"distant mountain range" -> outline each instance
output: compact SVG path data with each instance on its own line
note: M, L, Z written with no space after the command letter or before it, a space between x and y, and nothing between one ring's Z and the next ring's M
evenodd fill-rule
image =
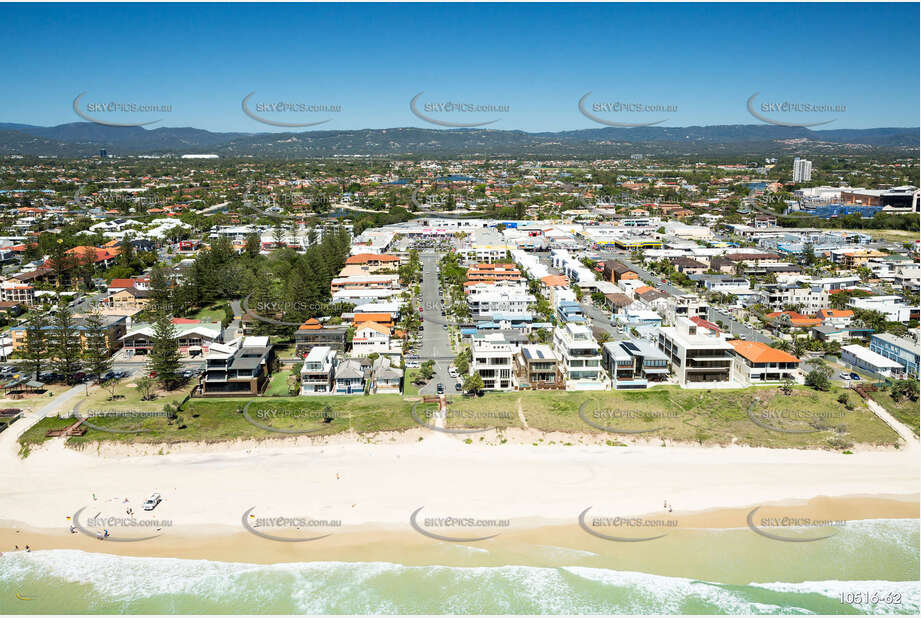
M226 157L251 156L263 158L325 157L348 155L451 157L473 155L551 157L595 157L622 156L641 153L661 156L710 155L788 156L792 154L918 154L919 128L887 128L820 130L769 125L724 125L681 127L597 128L571 131L530 133L516 130L403 128L265 133L213 132L192 128L168 128L116 127L80 122L48 127L0 122L0 155L36 155L70 157L92 156L103 148L113 155L214 153Z

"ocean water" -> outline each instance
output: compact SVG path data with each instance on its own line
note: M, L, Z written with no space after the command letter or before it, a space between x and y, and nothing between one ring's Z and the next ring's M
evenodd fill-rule
M726 555L729 563L711 571L692 561L687 568L678 563L690 557L674 550L682 543L697 543L700 539L681 540L643 552L657 555L650 564L675 564L675 568L727 573L723 581L600 566L621 564L620 547L600 552L541 544L517 549L517 562L529 555L534 563L491 566L406 565L394 562L304 562L268 565L160 558L125 557L66 550L8 553L0 557L0 613L126 613L471 614L640 614L644 613L725 614L919 614L919 543L918 520L873 520L857 523L828 541L802 544L747 542L754 535L748 530L708 531L707 541L714 549L710 561ZM512 552L485 544L467 551L466 560L496 561L495 551ZM877 604L842 603L841 594L857 592L881 597ZM789 578L777 579L777 561L789 562ZM444 558L466 551L446 543Z

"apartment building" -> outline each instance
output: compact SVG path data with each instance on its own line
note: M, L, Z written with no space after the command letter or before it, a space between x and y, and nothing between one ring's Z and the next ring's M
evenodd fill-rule
M564 379L559 367L559 361L551 348L545 344L522 345L519 353L513 357L515 375L519 389L549 390L559 390L565 387Z
M524 286L513 288L503 287L485 291L477 290L471 291L466 298L472 315L488 315L495 312L516 313L527 313L529 305L535 302L534 296L526 291Z
M121 347L123 337L126 331L126 318L122 316L102 316L102 325L110 352L114 352ZM25 325L17 325L9 329L10 341L12 345L12 353L24 353L28 337L28 332ZM88 330L86 318L74 318L73 328L75 336L79 336L81 348L85 350L86 342L86 335ZM49 340L53 340L57 330L53 324L49 324L43 328Z
M853 309L859 309L876 311L881 313L885 316L887 321L892 321L906 323L913 318L917 319L919 310L917 307L913 308L906 304L900 296L894 295L884 295L886 296L854 297L849 300L849 306Z
M761 290L762 303L779 312L789 306L797 307L798 312L815 313L819 310L828 306L828 292L820 288L804 287L791 284L772 284L764 286Z
M905 373L919 379L919 345L908 339L896 336L890 333L879 333L871 336L870 340L869 349L873 352L891 360L900 363L905 369Z
M315 346L329 346L340 354L345 352L348 327L344 326L324 326L315 318L311 318L299 327L295 333L295 348L297 357L304 358Z
M347 277L337 277L332 280L330 286L332 294L345 290L372 290L376 289L391 290L400 290L399 275L395 274L367 274Z
M699 326L687 318L677 318L675 326L659 329L658 347L669 359L673 374L682 387L708 387L718 385L728 386L732 384L732 376L734 348L715 331Z
M781 383L788 379L801 384L803 379L800 369L800 359L786 352L771 347L761 342L737 340L730 340L730 345L734 348L735 360L733 364L735 380L747 386L762 384Z
M171 321L178 340L180 354L188 356L197 356L208 353L215 344L222 342L222 329L220 323L181 318L173 318ZM136 324L121 337L121 341L126 351L133 355L147 355L153 346L154 326L148 323L141 322Z
M333 393L334 375L337 362L337 351L329 346L318 345L311 348L304 360L300 373L301 395L325 395Z
M386 254L358 253L348 257L345 262L346 266L350 266L355 265L365 267L372 271L375 269L397 269L401 261L399 256Z
M25 305L30 305L34 304L35 298L35 291L34 286L14 279L11 279L3 282L0 286L0 302L10 302Z
M480 375L484 385L484 390L505 391L514 389L514 357L515 353L512 346L499 334L476 335L472 341L471 349L472 353L471 371Z
M492 264L484 263L472 265L467 271L466 275L468 283L490 283L498 281L510 281L517 282L522 280L522 276L519 270L514 264L508 263L496 263Z
M566 390L605 390L609 385L602 369L600 347L594 338L589 327L580 324L568 323L553 330L553 348L555 353L560 360L560 367L566 383Z
M509 253L510 247L503 244L475 244L462 248L457 252L465 264L481 263L495 263L506 259Z
M900 377L905 372L905 368L900 362L893 360L860 345L849 345L841 347L841 361L863 371L883 377Z
M811 180L812 170L812 162L808 160L799 158L794 158L793 167L793 183L809 182Z

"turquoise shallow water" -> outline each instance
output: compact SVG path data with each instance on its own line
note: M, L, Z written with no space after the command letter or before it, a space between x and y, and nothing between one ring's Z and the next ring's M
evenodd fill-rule
M750 555L737 563L749 583L733 584L586 565L597 564L597 554L555 548L560 557L558 566L407 566L391 562L309 562L266 565L158 558L125 557L66 550L8 553L0 557L0 613L365 613L606 614L610 613L795 614L919 613L918 520L878 520L861 522L823 547L800 551L789 582L758 578L759 555ZM901 603L854 604L841 602L841 593L896 594ZM739 530L713 535L712 543L737 546ZM839 573L835 579L803 578L807 574ZM457 546L446 546L445 552L458 552ZM490 550L487 546L478 552L486 556Z

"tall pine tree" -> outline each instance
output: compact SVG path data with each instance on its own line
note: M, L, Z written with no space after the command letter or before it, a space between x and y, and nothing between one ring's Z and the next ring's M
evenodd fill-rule
M156 372L156 378L162 386L169 390L175 387L179 383L181 366L177 334L169 313L163 311L159 311L156 318L148 361L149 370Z
M97 311L87 317L85 323L86 328L84 358L90 374L95 376L99 379L112 368L112 363L105 328L102 317Z
M33 379L38 380L44 363L48 359L50 343L47 317L36 309L30 316L26 324L26 338L24 354L30 371L33 375Z
M66 303L62 302L58 308L52 323L51 335L52 365L57 373L62 374L70 384L73 374L80 369L82 362L82 348L79 331L74 322L72 312Z

